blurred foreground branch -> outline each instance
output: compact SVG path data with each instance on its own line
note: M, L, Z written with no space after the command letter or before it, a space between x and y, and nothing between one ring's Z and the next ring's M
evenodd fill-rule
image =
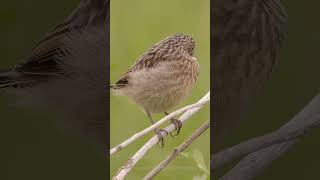
M272 163L272 161L276 159L286 152L291 147L300 140L303 135L310 130L320 125L320 95L315 96L311 102L306 106L296 115L287 123L278 130L272 133L246 141L235 146L227 149L221 152L214 155L211 161L211 168L215 170L225 164L242 156L247 155L234 167L221 178L221 180L231 180L235 179L240 180L245 180L252 179Z
M136 164L140 159L144 157L149 150L159 142L159 139L157 135L155 135L136 152L127 162L127 163L120 168L119 169L117 173L113 178L113 180L120 180L124 179ZM198 106L191 109L187 111L181 116L180 115L179 119L181 123L185 123L188 119L202 108L204 104L202 106ZM202 99L197 102L204 102L208 103L210 100L210 92L208 92ZM174 124L170 124L170 125L163 129L169 133L175 130L175 126ZM167 134L161 133L163 137L169 135Z

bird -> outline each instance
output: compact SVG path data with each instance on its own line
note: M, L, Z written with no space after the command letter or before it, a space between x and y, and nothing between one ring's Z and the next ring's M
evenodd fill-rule
M248 112L254 99L271 75L277 62L277 56L285 38L285 26L287 19L287 14L280 0L214 0L211 11L212 13L211 43L212 42L211 50L212 66L212 89L214 93L213 106L213 137L211 145L213 149L217 149L217 146L223 142L223 138L240 122Z
M105 108L107 107L108 95L108 67L107 63L109 44L109 28L110 24L109 15L109 0L82 0L71 14L51 29L34 47L29 55L21 61L17 63L14 67L0 70L0 88L3 92L12 93L16 96L17 104L28 107L33 106L40 111L41 107L53 112L58 111L62 113L67 121L63 122L68 130L81 134L92 137L104 146L108 145L107 133L108 117Z
M124 73L120 77L115 83L111 84L112 91L117 95L121 95L126 96L144 110L152 125L154 123L152 116L153 113L163 113L168 116L168 110L174 107L186 97L194 86L198 78L200 66L194 54L195 47L196 45L194 40L190 35L184 34L174 34L167 37L155 44L138 58L132 66ZM174 118L170 121L175 125L178 136L182 124L180 120ZM155 131L163 148L163 139L162 134L163 130L156 127Z

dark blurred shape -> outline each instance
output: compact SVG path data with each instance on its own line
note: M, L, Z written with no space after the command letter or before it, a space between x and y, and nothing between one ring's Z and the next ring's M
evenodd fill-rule
M212 2L213 25L211 29L211 43L213 74L213 90L214 94L213 107L214 110L213 115L214 126L213 133L214 138L212 145L214 152L217 144L223 144L222 138L232 126L236 126L239 120L241 120L250 107L251 102L270 75L276 62L276 57L284 37L284 32L283 25L285 24L287 16L280 0L259 0L255 1L245 0L216 0Z
M104 145L107 145L108 115L107 111L108 109L107 105L109 97L109 91L107 87L109 83L108 73L109 43L109 0L82 0L73 13L62 22L54 27L35 47L31 52L30 56L10 70L2 70L0 73L0 88L4 88L8 92L17 95L18 104L25 106L33 106L40 109L44 108L54 112L62 112L64 116L64 122L72 132L93 136Z

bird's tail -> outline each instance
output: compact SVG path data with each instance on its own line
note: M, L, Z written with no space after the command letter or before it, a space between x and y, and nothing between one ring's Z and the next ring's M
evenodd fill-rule
M0 70L0 88L5 88L13 85L14 81L14 79L11 74L11 71L9 70Z
M33 83L32 82L29 78L27 78L23 77L18 73L11 70L0 70L0 89L4 88L13 87L15 88L20 87L28 86Z
M110 89L114 89L115 88L115 84L110 84L109 87Z
M110 84L109 87L111 92L115 95L124 95L122 89L123 88L117 85L119 84L115 83L114 84Z
M110 90L114 90L112 91L118 90L124 87L120 85L119 87L119 84L115 83L114 84L110 84L109 86Z

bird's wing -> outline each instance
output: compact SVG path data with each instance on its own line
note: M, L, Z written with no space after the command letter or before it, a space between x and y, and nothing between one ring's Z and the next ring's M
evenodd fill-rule
M109 17L108 13L109 9L109 0L82 0L79 4L77 8L61 23L53 27L39 43L35 46L30 55L30 56L16 66L14 70L27 74L50 74L59 72L57 65L57 56L63 56L66 51L63 40L67 37L74 31L79 31L79 32L89 26L92 27L97 26L95 27L107 26L109 23Z
M151 47L148 51L141 55L135 63L123 74L122 75L112 88L116 88L115 89L124 87L128 84L129 84L130 75L131 73L139 70L148 68L149 69L155 67L161 63L163 62L170 61L178 61L183 59L186 60L194 61L194 57L192 57L187 53L178 49L173 49L166 46L161 47L157 46Z

